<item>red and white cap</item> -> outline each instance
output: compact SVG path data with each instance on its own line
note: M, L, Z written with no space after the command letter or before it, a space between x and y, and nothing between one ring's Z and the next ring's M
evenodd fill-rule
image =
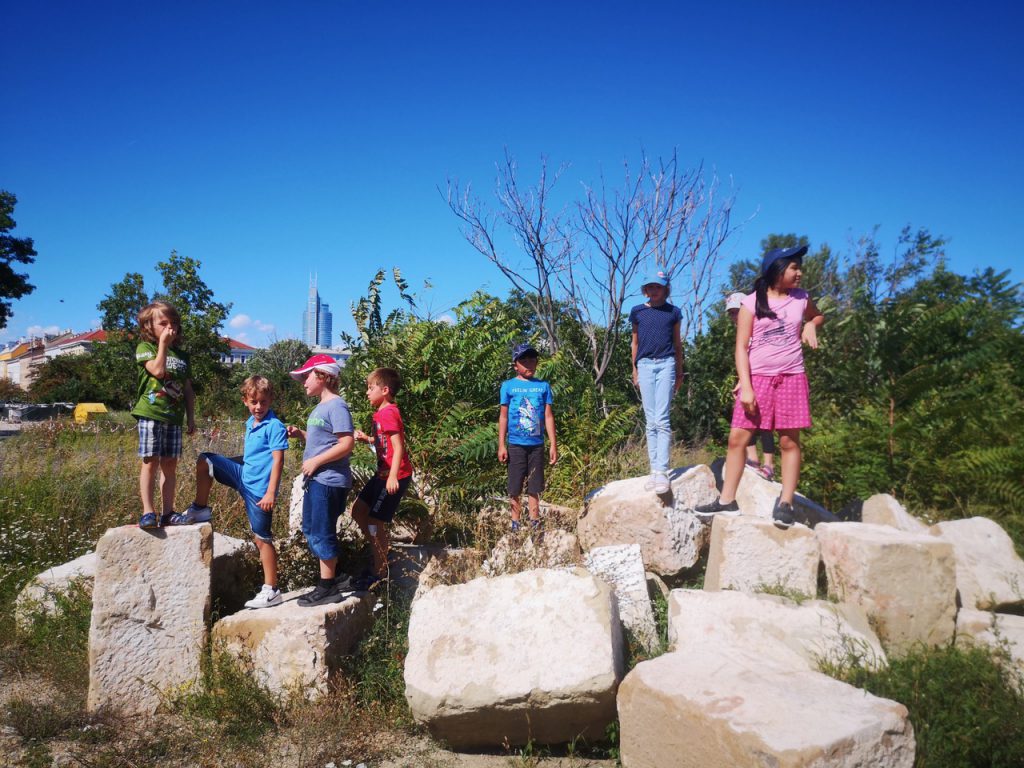
M294 379L301 380L312 370L318 370L333 376L338 376L340 372L340 364L333 358L325 354L318 354L311 357L300 367L290 372L290 376Z

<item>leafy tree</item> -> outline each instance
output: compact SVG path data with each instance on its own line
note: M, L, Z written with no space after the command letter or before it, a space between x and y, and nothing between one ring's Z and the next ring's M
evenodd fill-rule
M126 409L132 407L136 395L137 375L134 358L134 352L137 341L137 314L151 301L145 290L143 276L138 273L127 273L121 281L111 286L111 292L100 301L97 306L101 313L101 325L107 336L106 343L94 345L92 352L93 375L103 401L117 408Z
M28 283L27 275L15 271L11 264L32 264L36 255L32 238L18 238L9 234L17 225L12 217L17 201L16 196L9 192L0 190L0 329L4 328L12 314L10 299L18 299L34 291L34 286Z
M24 402L27 398L27 393L23 389L8 378L0 378L0 402Z
M87 402L101 400L103 393L93 374L95 362L89 355L61 355L45 361L37 371L36 377L29 389L29 397L36 403L63 402Z
M294 339L274 341L269 347L257 351L245 366L239 366L232 371L231 381L233 386L238 387L248 377L254 375L264 376L273 384L275 392L274 410L281 419L295 424L300 421L307 404L304 392L295 386L288 374L311 356L312 352L304 342Z

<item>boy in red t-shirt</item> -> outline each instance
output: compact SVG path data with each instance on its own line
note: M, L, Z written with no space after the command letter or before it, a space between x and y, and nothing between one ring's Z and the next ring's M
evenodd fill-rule
M373 556L373 568L355 580L354 585L359 590L367 590L387 577L388 569L387 559L389 544L388 527L411 480L413 469L408 454L402 418L394 399L402 383L398 372L389 368L377 368L367 378L367 397L371 405L377 409L373 416L372 433L368 435L360 430L354 432L355 440L373 445L378 461L377 472L364 486L352 508L352 516L371 545Z

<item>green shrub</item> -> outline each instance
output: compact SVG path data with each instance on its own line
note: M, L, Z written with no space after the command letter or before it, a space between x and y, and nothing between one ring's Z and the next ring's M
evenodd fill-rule
M347 658L343 666L344 674L354 688L356 704L378 712L389 721L407 725L412 722L405 697L404 664L408 649L408 635L411 610L411 596L390 588L379 604L372 626L360 643L353 656Z

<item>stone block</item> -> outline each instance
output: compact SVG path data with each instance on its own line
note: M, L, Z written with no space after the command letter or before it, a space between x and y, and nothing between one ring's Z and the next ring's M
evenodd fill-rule
M962 608L957 614L956 645L965 646L972 644L988 646L1006 653L1024 683L1024 616L997 613Z
M657 630L639 544L595 548L586 554L584 565L589 571L611 585L616 595L620 620L648 650L653 650L658 644Z
M308 588L284 594L285 603L270 608L242 610L217 622L213 628L214 647L235 656L254 678L273 692L283 695L298 691L309 700L326 694L329 678L338 671L342 658L350 653L372 622L372 605L375 598L365 595L352 595L339 603L307 607L299 606L294 599L307 592Z
M875 696L814 671L781 669L765 664L757 653L705 645L688 652L673 652L639 664L626 677L619 689L620 757L623 768L865 768L912 768L916 743L905 706Z
M262 571L257 550L253 542L213 532L213 557L211 569L211 589L213 601L220 615L228 615L242 609L246 601L253 597L262 584Z
M1012 540L999 524L987 518L973 517L968 519L940 522L930 529L931 533L952 545L956 563L956 583L963 607L973 609L998 611L1024 606L1024 561L1017 554Z
M200 659L206 644L211 600L211 570L213 535L210 523L149 531L131 525L107 530L98 543L89 644L89 687L87 705L90 712L106 708L124 714L152 714L161 702L161 693L196 680L200 672Z
M904 507L891 495L882 493L874 495L864 501L861 510L861 522L868 524L882 525L896 528L900 530L912 533L924 533L928 531L927 525L906 511Z
M812 598L816 595L819 560L819 548L813 530L798 524L787 530L781 530L768 519L742 515L737 517L716 516L713 522L704 586L705 590L729 589L750 592L762 591L766 587L799 594Z
M941 645L953 640L956 612L956 567L952 545L934 536L905 532L891 527L848 522L819 525L816 529L828 580L829 596L843 602L855 603L863 608L889 652L903 653L915 644Z
M581 552L577 536L567 531L556 529L544 530L536 534L527 527L523 527L517 532L505 534L496 544L482 567L484 573L491 576L513 573L540 568L574 568L581 563Z
M73 583L78 584L91 595L96 565L96 556L94 552L89 552L71 561L45 570L32 579L21 591L16 599L15 610L16 627L23 632L30 626L34 614L55 615L58 610L57 596L67 594Z
M585 513L578 521L577 530L583 550L634 543L640 544L645 568L661 576L673 577L697 564L701 550L707 546L708 530L692 513L693 507L717 499L714 477L709 467L701 465L689 468L673 470L670 474L671 492L661 497L643 489L647 477L633 478L612 482L588 495Z
M482 578L452 586L438 585L419 593L412 607L405 671L406 695L414 719L455 749L496 748L535 741L540 744L567 742L577 737L600 738L615 715L615 693L623 671L622 629L611 587L580 568L573 571L541 569L493 578Z

